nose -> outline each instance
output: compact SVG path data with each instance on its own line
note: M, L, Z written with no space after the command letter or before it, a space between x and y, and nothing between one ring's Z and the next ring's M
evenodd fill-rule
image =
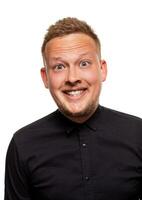
M69 66L67 77L67 83L71 84L75 85L73 84L80 83L81 82L78 70L77 71L77 67L73 66L71 66L70 68Z

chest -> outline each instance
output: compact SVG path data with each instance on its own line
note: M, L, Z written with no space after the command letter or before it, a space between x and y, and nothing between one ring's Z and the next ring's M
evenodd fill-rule
M28 160L28 165L30 173L31 190L35 199L58 200L63 199L73 200L86 199L95 200L93 199L104 200L111 199L118 200L137 199L142 189L142 162L137 147L128 141L119 140L118 138L108 137L104 137L100 134L98 135L92 131L88 133L80 132L64 139L50 140L44 141L43 145L39 147L37 146Z

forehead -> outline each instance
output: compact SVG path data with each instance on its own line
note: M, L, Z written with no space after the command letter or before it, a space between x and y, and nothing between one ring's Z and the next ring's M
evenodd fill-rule
M67 36L57 37L55 38L50 40L46 45L45 50L45 57L47 57L49 58L53 56L58 56L66 54L84 54L88 52L88 53L95 52L96 54L97 50L97 46L95 41L89 36L85 34L81 33L72 33L74 34L65 35Z

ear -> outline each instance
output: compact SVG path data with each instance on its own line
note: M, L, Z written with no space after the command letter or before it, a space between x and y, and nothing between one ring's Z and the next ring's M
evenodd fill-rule
M103 83L106 79L107 75L107 64L105 60L101 60L100 62L101 68L101 73L102 81Z
M48 88L48 81L47 72L45 67L43 67L43 69L42 67L40 71L42 79L42 80L46 88Z

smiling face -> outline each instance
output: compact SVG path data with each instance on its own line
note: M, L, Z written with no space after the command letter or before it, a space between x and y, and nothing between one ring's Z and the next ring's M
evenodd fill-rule
M44 83L47 88L49 88L50 92L61 112L69 118L74 121L81 123L87 120L95 111L98 105L102 82L106 79L106 75L107 71L106 66L106 62L99 59L99 53L95 41L89 36L85 34L81 33L74 33L61 37L57 37L51 40L46 44L45 53L45 58L47 69L47 71L45 67L41 69L41 75Z

